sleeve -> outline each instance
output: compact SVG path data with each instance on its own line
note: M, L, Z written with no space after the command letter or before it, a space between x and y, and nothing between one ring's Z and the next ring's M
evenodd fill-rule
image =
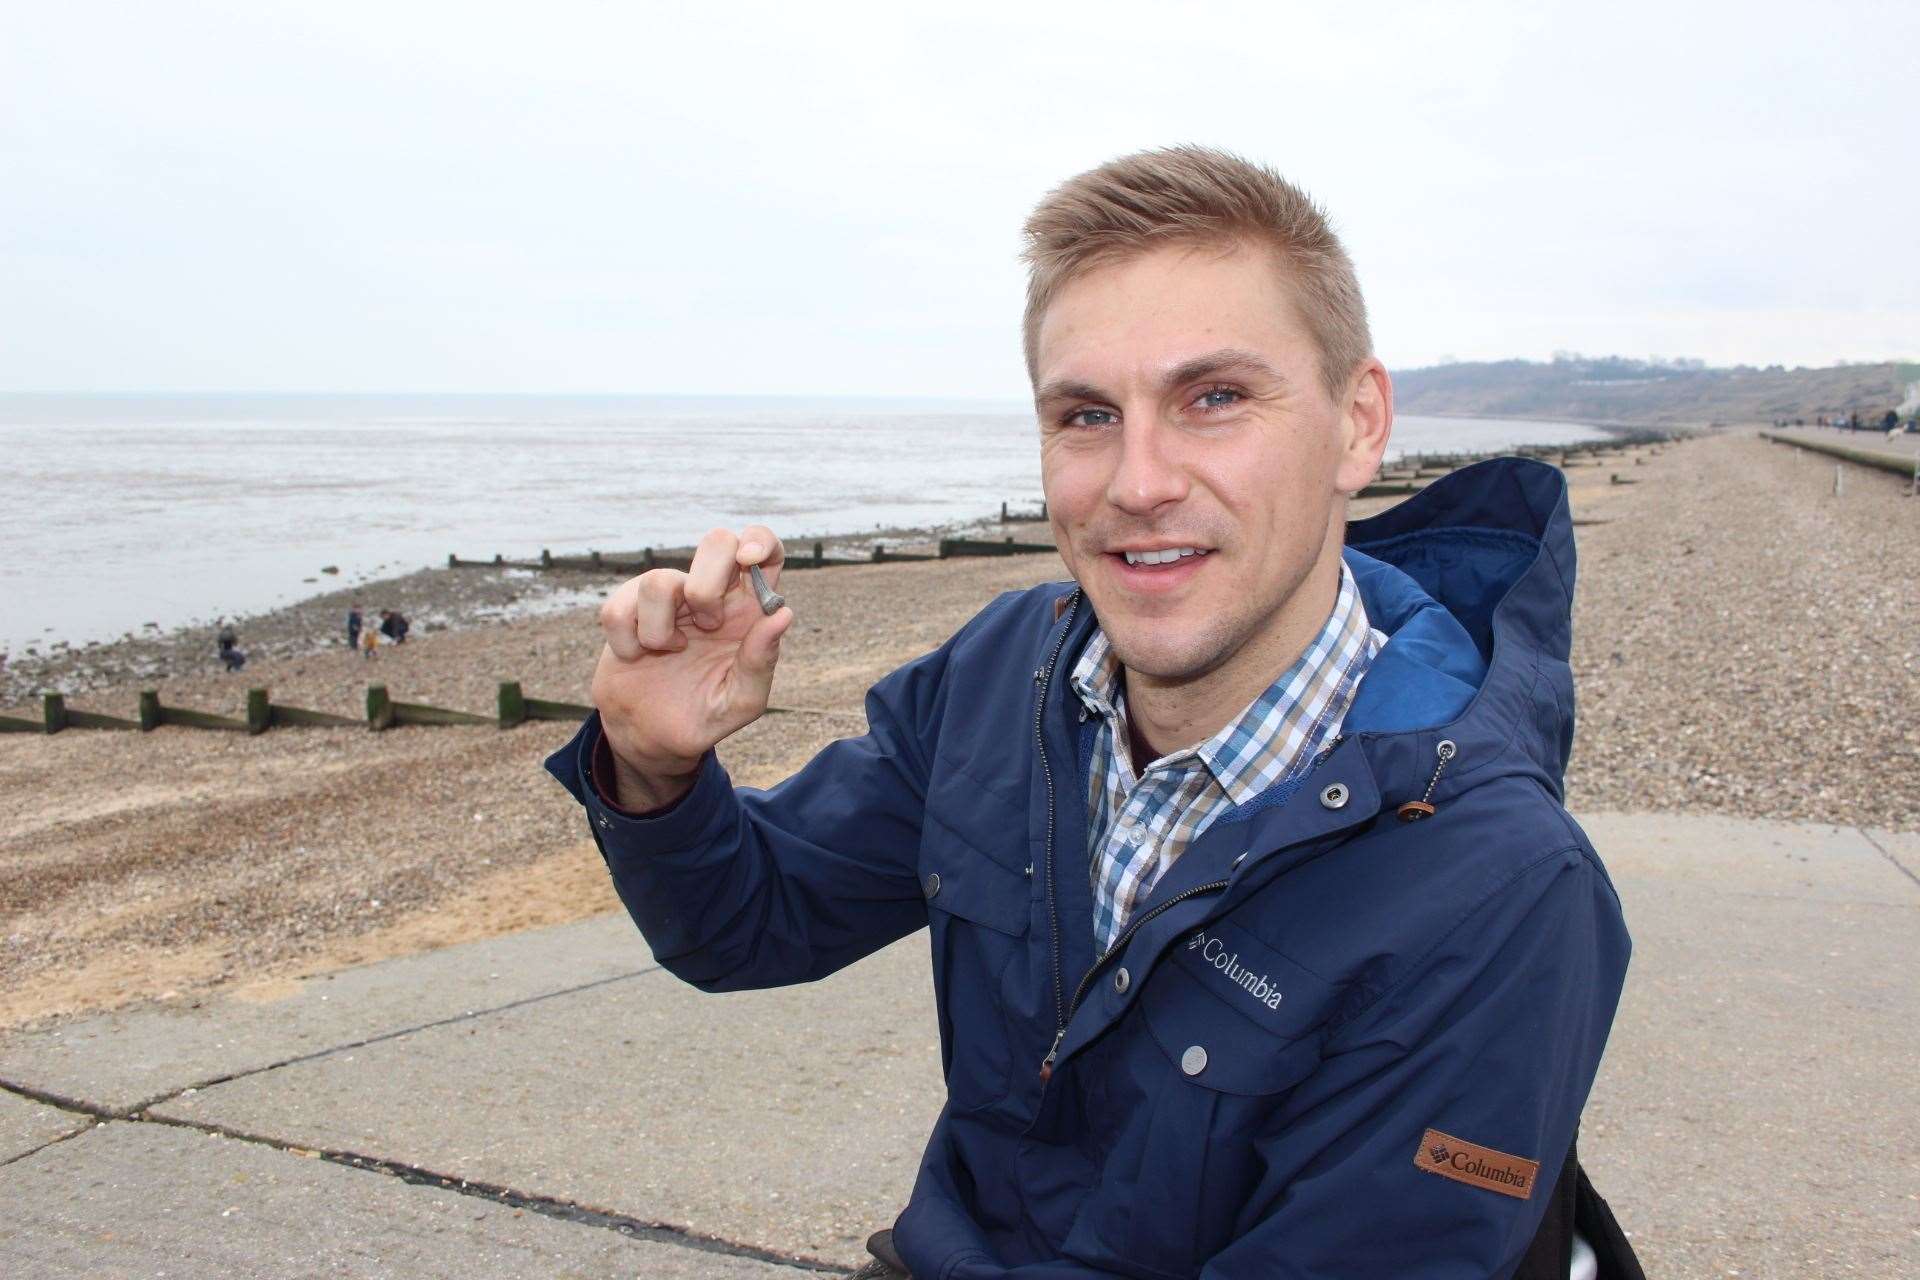
M1377 1279L1418 1275L1425 1280L1478 1280L1511 1276L1539 1228L1595 1076L1624 979L1630 945L1611 885L1588 855L1577 848L1540 859L1479 905L1387 991L1335 1033L1320 1068L1298 1087L1261 1148L1268 1173L1246 1232L1205 1266L1204 1280Z
M791 778L770 789L735 788L712 751L703 760L692 789L671 807L642 817L607 803L592 779L592 762L602 733L596 712L572 739L545 766L587 810L590 829L609 867L618 894L664 968L706 991L772 987L822 978L925 925L926 910L917 875L918 849L932 747L944 708L949 643L894 672L868 691L866 735L831 743Z

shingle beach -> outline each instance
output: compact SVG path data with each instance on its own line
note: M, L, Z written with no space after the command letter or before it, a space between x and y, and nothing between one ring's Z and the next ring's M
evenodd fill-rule
M147 734L88 731L0 736L0 1026L146 999L190 1001L213 987L264 991L294 975L618 909L576 806L539 768L573 726L542 722L514 728L278 729L258 737L166 727ZM1735 431L1568 471L1580 526L1574 658L1580 721L1568 787L1571 808L1729 813L1911 830L1920 825L1909 802L1920 767L1920 593L1896 566L1920 564L1920 503L1894 475L1850 471L1837 498L1831 462ZM140 688L159 687L166 703L238 716L248 686L270 686L276 701L359 717L369 680L385 682L395 698L491 714L499 680L519 679L529 696L584 702L599 641L593 607L488 622L484 618L526 583L438 569L357 592L451 620L366 663L340 645L331 599L240 625L254 660L236 677L220 673L210 645L188 637L128 656L122 676L96 670L68 699L74 707L132 717ZM769 717L722 745L721 757L739 783L771 785L833 737L860 731L861 694L876 677L935 646L998 592L1065 577L1054 555L791 570L780 583L799 619L784 648L773 700L799 712ZM445 607L436 592L472 595L476 608ZM11 714L37 718L38 706L17 700Z

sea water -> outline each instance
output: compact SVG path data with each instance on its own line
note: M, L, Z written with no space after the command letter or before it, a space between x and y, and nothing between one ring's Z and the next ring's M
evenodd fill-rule
M0 653L65 640L72 644L265 610L335 586L463 559L693 544L708 527L766 523L785 539L960 524L996 516L1003 501L1033 511L1042 495L1032 408L1017 402L774 398L280 395L136 396L0 395ZM1400 417L1394 429L1395 452L1488 451L1523 444L1575 443L1601 433L1566 423Z

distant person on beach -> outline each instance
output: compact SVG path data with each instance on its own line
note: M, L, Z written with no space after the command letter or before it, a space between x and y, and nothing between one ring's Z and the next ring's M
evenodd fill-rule
M708 992L820 980L922 928L929 931L946 1097L908 1202L860 1278L1567 1278L1579 1231L1606 1280L1642 1275L1623 1236L1578 1169L1574 1138L1623 984L1630 944L1610 879L1560 800L1574 724L1569 652L1574 541L1564 477L1543 463L1510 457L1457 470L1383 514L1348 525L1346 503L1377 471L1393 426L1393 385L1373 350L1354 267L1318 208L1274 172L1219 151L1185 147L1125 156L1048 193L1028 220L1026 340L1048 517L1071 581L1001 595L937 649L889 674L867 693L865 735L834 742L774 789L735 789L713 747L765 714L792 608L759 604L747 568L777 587L786 551L767 525L709 531L685 571L656 568L621 585L604 604L593 713L546 767L581 802L623 902L667 970Z
M218 631L216 641L219 656L227 672L236 672L242 668L246 661L246 656L237 646L237 634L232 624L223 622Z
M361 631L361 652L365 660L372 660L376 658L376 653L379 642L379 632L377 628L367 627Z
M396 611L390 610L382 610L380 631L396 645L404 643L409 627L407 619Z
M363 618L360 605L356 603L351 606L347 617L346 624L348 645L351 650L359 648L361 632L363 625Z

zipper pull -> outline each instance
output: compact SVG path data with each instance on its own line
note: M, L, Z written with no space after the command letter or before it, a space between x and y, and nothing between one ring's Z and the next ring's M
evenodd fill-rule
M1048 1053L1042 1063L1040 1069L1040 1079L1044 1083L1050 1080L1054 1063L1056 1059L1061 1044L1066 1034L1066 1028L1062 1027L1057 1033Z
M1422 800L1404 802L1396 811L1401 822L1414 822L1431 816L1437 811L1431 801L1435 787L1448 762L1455 756L1457 749L1454 741L1442 739L1436 746L1437 763Z

